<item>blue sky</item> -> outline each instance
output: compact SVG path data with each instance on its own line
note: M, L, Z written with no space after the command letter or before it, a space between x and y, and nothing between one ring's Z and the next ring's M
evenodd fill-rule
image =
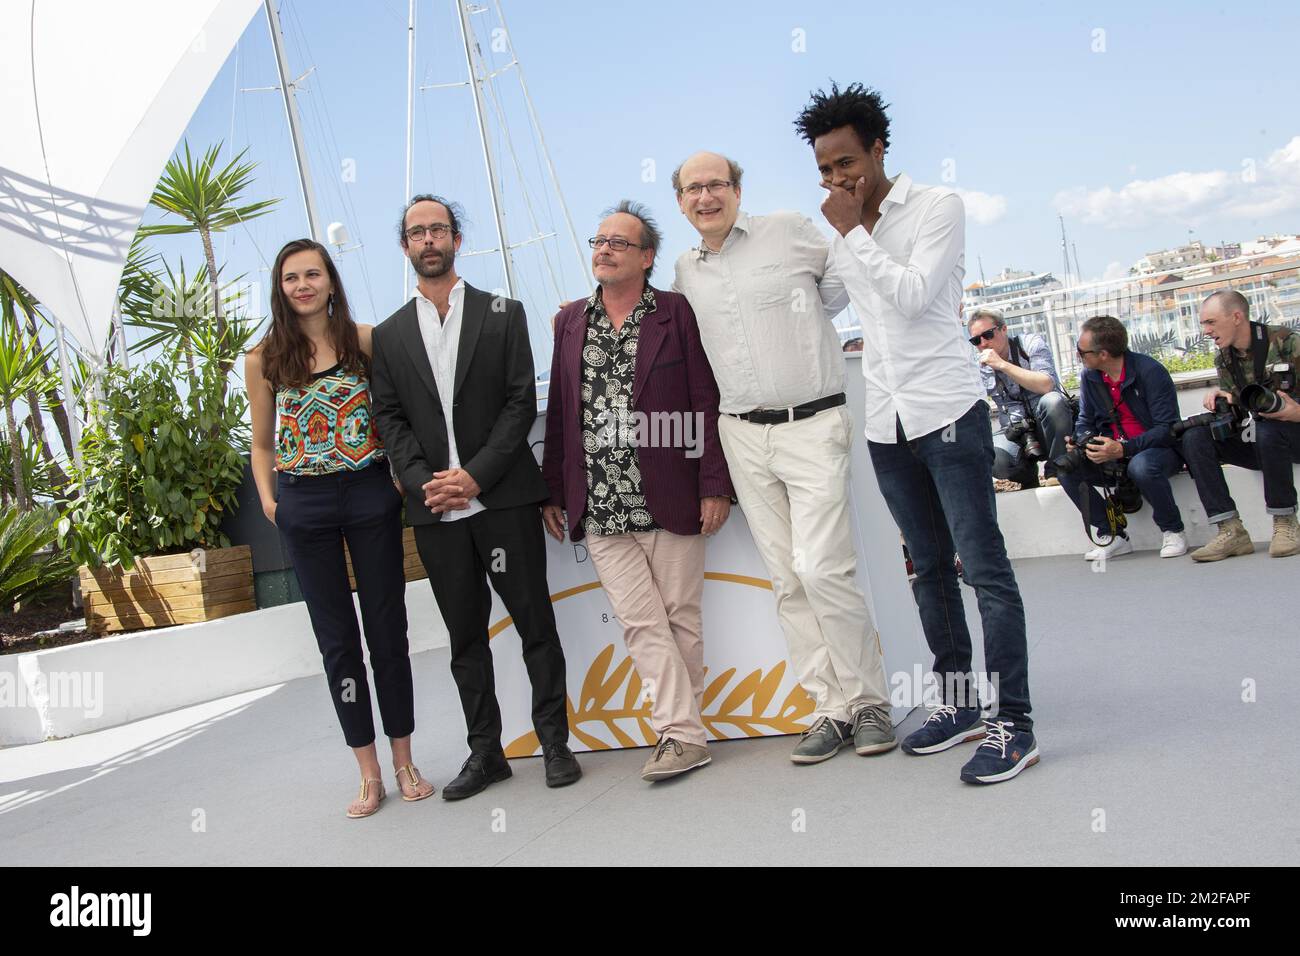
M657 214L667 238L655 281L666 287L676 255L696 240L677 208L668 179L675 164L699 147L730 153L746 168L743 206L752 212L797 208L822 225L818 179L809 148L790 125L812 88L860 80L882 91L891 106L892 138L886 170L964 190L968 203L967 280L1013 267L1061 272L1059 213L1063 211L1085 278L1123 271L1144 253L1198 237L1208 243L1300 229L1300 76L1293 67L1300 13L1294 4L1252 3L1249 16L1222 3L1034 3L817 6L781 2L641 4L560 0L502 0L504 13L580 239L592 235L601 210L623 197L646 201ZM359 321L379 321L401 304L403 259L395 243L395 220L403 202L407 3L286 0L281 10L292 72L316 67L301 98L323 219L343 221L365 248L339 260ZM193 147L232 142L260 165L249 199L283 196L279 210L222 238L228 273L255 276L283 242L306 232L279 93L237 91L276 83L265 16L257 14L185 131ZM418 93L414 189L460 198L469 210L465 250L492 247L494 240L469 91L464 87ZM420 3L416 74L424 84L462 81L466 73L451 0ZM498 78L514 141L543 218L563 227L553 198L546 196L517 84L510 74ZM556 295L542 278L535 246L524 293L540 336ZM562 264L564 297L584 291L568 238L547 250ZM530 234L499 132L514 241ZM484 288L502 283L492 256L462 261L461 274ZM477 16L486 53L497 66L506 59L489 48L496 13ZM198 261L197 242L182 238L161 247Z

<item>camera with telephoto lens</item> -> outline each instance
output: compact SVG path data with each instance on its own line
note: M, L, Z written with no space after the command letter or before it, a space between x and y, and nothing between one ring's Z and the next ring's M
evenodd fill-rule
M1035 432L1035 421L1030 418L1016 418L1009 423L1004 430L1004 437L1009 441L1020 446L1027 458L1040 459L1045 457L1042 445Z
M1215 398L1214 411L1198 414L1174 423L1171 427L1171 436L1177 440L1188 428L1205 425L1210 428L1211 437L1216 441L1226 441L1241 431L1246 415L1246 408L1230 403L1223 395ZM1243 401L1246 394L1243 389Z
M1281 393L1289 393L1293 399L1296 382L1294 373L1289 367L1284 371L1276 373L1269 380L1276 388L1271 388L1264 384L1254 383L1245 386L1241 392L1241 405L1252 414L1271 414L1281 411L1284 405Z

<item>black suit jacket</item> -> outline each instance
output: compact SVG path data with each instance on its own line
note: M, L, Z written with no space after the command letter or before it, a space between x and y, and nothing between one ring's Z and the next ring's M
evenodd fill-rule
M432 523L442 519L425 505L423 486L436 472L449 468L449 450L443 403L451 401L453 425L461 467L472 475L481 488L479 500L486 508L497 509L544 503L549 493L526 439L536 417L535 372L524 309L520 302L465 285L453 396L439 395L420 329L414 298L374 329L372 343L371 397L375 423L406 495L408 521L411 525Z

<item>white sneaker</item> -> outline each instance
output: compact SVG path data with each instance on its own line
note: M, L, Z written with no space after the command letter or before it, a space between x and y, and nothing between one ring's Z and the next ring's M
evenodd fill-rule
M1162 546L1160 552L1160 558L1170 558L1182 556L1187 552L1187 542L1184 532L1164 532Z
M1115 557L1133 552L1134 548L1130 538L1116 537L1112 542L1104 546L1098 546L1087 552L1084 556L1086 561L1108 560Z

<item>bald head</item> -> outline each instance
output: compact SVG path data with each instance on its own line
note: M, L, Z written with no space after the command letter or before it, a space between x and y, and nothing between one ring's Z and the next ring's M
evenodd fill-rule
M672 184L676 193L680 209L699 233L706 247L718 251L736 222L741 195L740 183L743 171L739 164L725 156L714 152L703 151L693 154L672 173Z
M731 181L736 187L740 187L743 169L737 162L719 153L708 151L701 151L691 155L676 168L672 175L672 186L675 191L679 191L683 185L696 181L702 182L714 179Z
M1241 293L1234 290L1226 289L1209 294L1201 306L1201 326L1204 334L1214 342L1215 346L1221 349L1231 346L1240 349L1248 348L1250 340L1249 302Z

